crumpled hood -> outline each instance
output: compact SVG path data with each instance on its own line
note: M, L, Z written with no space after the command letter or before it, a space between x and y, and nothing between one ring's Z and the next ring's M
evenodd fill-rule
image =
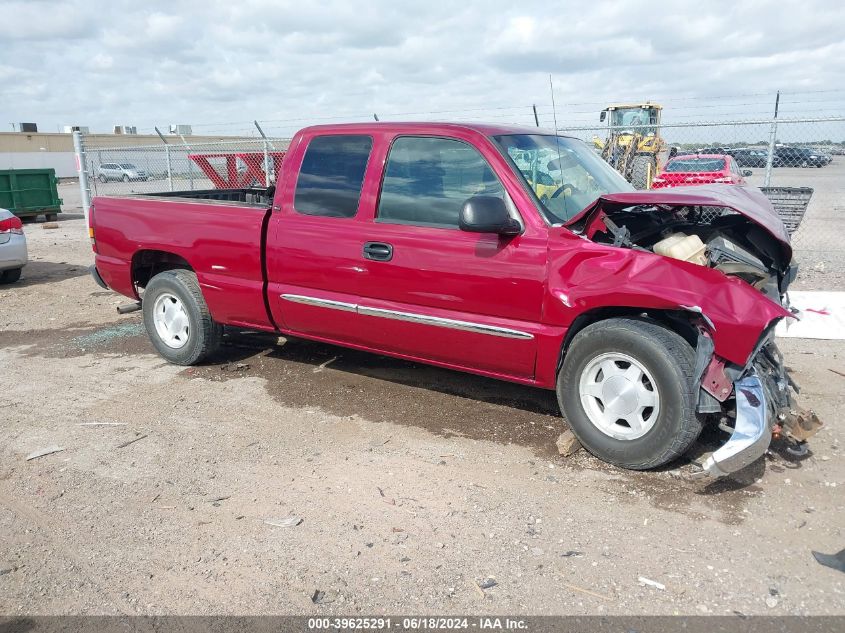
M792 252L789 235L768 198L757 187L720 184L676 187L665 189L606 194L565 223L564 226L569 226L578 222L598 208L623 207L638 205L665 205L674 207L690 205L724 207L734 210L760 226L780 242L787 257L787 261L791 260Z

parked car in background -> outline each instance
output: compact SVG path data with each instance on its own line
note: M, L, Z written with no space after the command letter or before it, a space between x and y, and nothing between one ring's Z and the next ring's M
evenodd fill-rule
M699 154L711 154L728 155L732 155L735 150L733 148L717 146L713 146L711 147L701 147L694 150L694 153Z
M804 148L784 146L775 147L775 155L779 160L782 166L791 167L823 167L827 165L832 161L831 157L820 151L810 148Z
M23 231L21 219L5 209L0 209L0 284L12 283L18 281L21 275L22 269L26 264L28 259L26 238Z
M764 168L767 164L768 154L767 150L761 149L739 148L732 151L731 154L736 161L739 167L753 167ZM772 167L778 167L782 166L782 162L777 156L773 156Z
M653 181L652 188L656 189L671 187L720 183L740 185L747 184L743 176L752 175L749 170L741 171L733 157L723 154L695 154L678 156L669 160Z
M102 163L97 170L97 178L104 183L110 180L121 180L125 182L134 181L148 181L150 178L146 171L138 168L133 163Z

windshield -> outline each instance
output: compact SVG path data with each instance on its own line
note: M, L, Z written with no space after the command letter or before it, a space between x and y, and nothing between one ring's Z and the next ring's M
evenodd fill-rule
M657 123L657 110L653 108L630 107L632 108L619 108L610 111L610 125L621 129L620 131L632 130L637 132L642 135L655 134Z
M538 199L541 210L548 221L553 224L564 222L575 215L605 193L633 191L633 187L583 142L573 138L536 134L497 135L493 139L507 155L515 166L515 170L524 180Z
M135 169L135 165L134 164L126 163L122 163L124 164L120 164L120 167L124 169Z
M672 159L665 166L664 171L670 173L711 172L718 172L725 169L725 163L724 159L705 158L684 158L682 159Z

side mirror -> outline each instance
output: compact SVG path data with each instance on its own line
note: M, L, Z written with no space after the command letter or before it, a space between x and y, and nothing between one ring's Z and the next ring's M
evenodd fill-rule
M459 228L464 231L483 233L495 233L501 235L518 235L522 230L520 224L510 215L503 199L498 197L480 195L469 198L462 207L459 220Z
M600 122L604 122L606 120L606 116L607 112L605 111L601 111L600 114Z
M742 170L742 176L745 177L752 176L753 174L754 173L750 170L746 169L747 170Z

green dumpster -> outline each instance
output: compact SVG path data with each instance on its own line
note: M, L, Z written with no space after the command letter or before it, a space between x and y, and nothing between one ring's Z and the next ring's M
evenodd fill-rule
M62 200L58 197L57 182L54 169L50 168L43 169L22 169L0 170L0 208L4 208L10 211L18 217L34 220L37 215L44 214L49 222L54 220L61 211Z

